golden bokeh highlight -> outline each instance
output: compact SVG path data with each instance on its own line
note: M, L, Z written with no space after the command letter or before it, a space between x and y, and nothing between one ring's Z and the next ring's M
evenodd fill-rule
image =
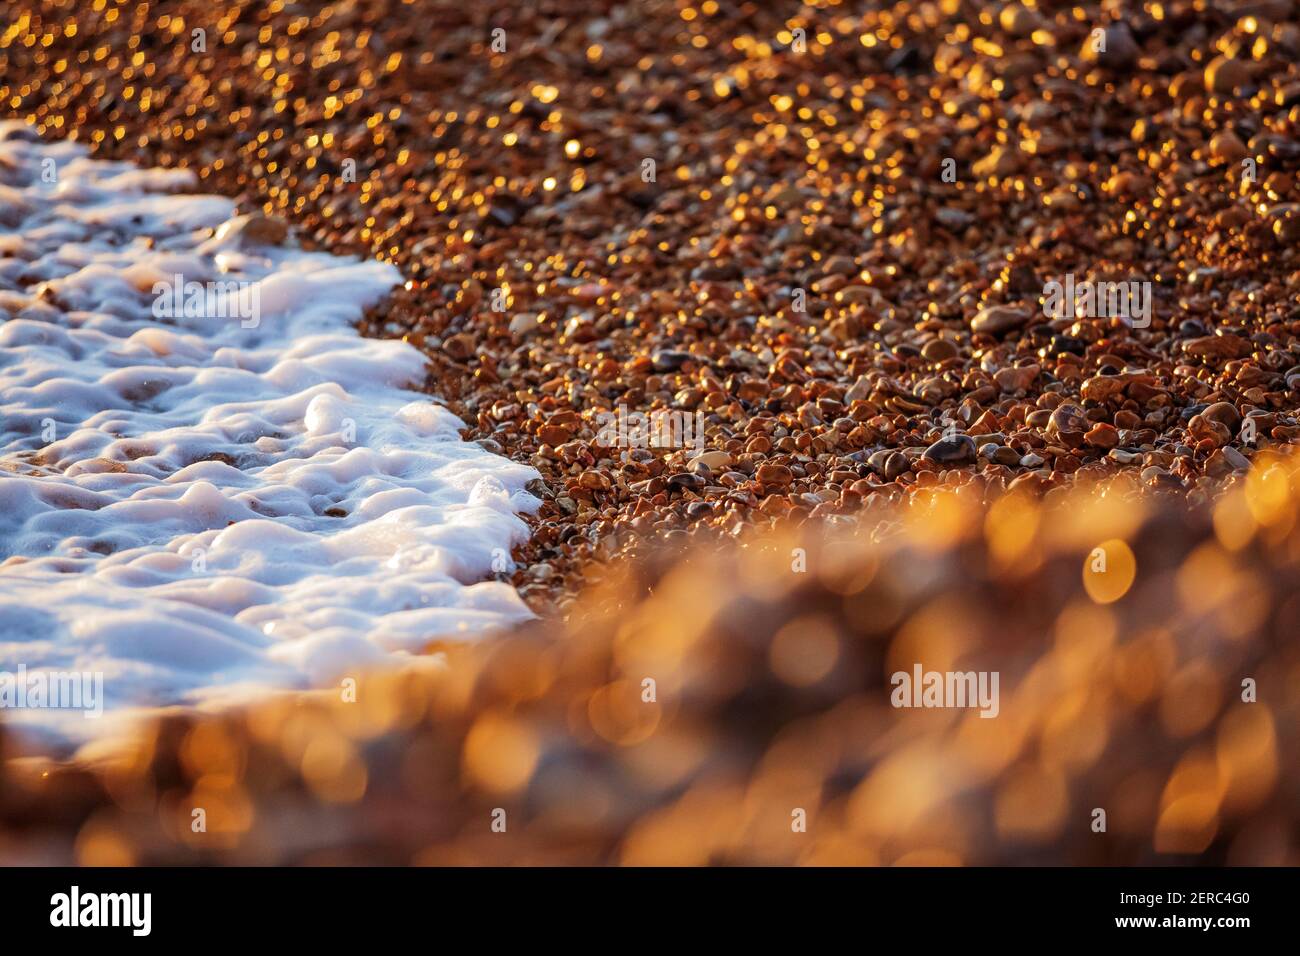
M510 793L525 787L540 756L540 744L534 731L524 723L507 715L489 711L477 719L469 730L464 743L464 769L470 781L490 792L501 794Z
M1101 542L1092 549L1084 559L1083 570L1083 583L1088 596L1097 604L1111 604L1123 598L1134 583L1137 571L1136 557L1126 541L1117 538Z
M587 712L592 727L602 739L621 746L631 746L643 742L653 734L661 719L661 710L657 701L657 686L646 683L638 684L631 681L622 680L610 683L596 690L588 701Z
M815 684L830 674L839 659L839 639L835 623L823 617L811 616L796 619L783 627L774 636L768 653L772 670L783 682L795 687L807 687Z

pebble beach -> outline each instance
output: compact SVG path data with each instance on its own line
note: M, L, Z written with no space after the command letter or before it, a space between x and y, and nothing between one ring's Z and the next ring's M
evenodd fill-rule
M36 757L1 816L19 853L88 862L865 863L1152 862L1160 852L1266 865L1297 860L1295 750L1295 444L1300 424L1300 13L1296 2L992 3L963 0L885 3L554 2L51 2L19 4L0 32L0 107L35 140L78 142L96 159L188 173L187 191L227 197L265 237L395 270L391 294L358 305L357 332L423 358L414 383L509 478L491 545L512 545L508 560L458 572L510 585L538 621L469 649L432 627L427 650L450 657L447 673L385 676L394 703L346 719L322 702L290 718L278 702L220 718L164 717L135 743L55 765ZM891 735L879 674L900 643L945 657L962 648L1029 682L1014 735L974 743L971 791L946 789L934 762L976 732L957 719ZM1170 579L1112 593L1089 579L1087 529L1051 536L1074 507ZM814 585L776 585L761 554L821 554L826 529L854 536L841 558L861 574L813 568ZM209 845L123 792L180 798L201 789L229 826ZM1107 799L1135 806L1121 841L1094 848L1070 836L1065 814ZM810 849L762 835L791 800L822 806L833 825ZM513 796L535 840L504 850L471 834L472 821ZM679 703L630 717L647 660L678 667ZM1263 666L1280 689L1262 718L1234 716L1225 703ZM354 812L332 846L307 840L317 813L342 804ZM262 813L300 812L302 831L267 844ZM890 803L903 776L924 796L914 817ZM560 804L581 783L594 788L581 826ZM1197 769L1217 745L1221 786L1198 791ZM719 807L740 800L753 814L717 831ZM389 833L375 829L382 805L410 811ZM632 651L623 616L639 621L647 652ZM972 623L953 644L937 620ZM668 422L650 439L627 422ZM1016 604L1016 588L1031 588L1042 606ZM419 819L431 805L447 813L437 828ZM941 840L925 825L952 813ZM1232 600L1257 610L1230 622ZM1185 610L1177 630L1157 614Z
M361 325L364 334L403 338L430 356L430 388L470 425L469 437L541 471L545 500L513 581L537 612L558 614L599 567L655 539L734 532L778 518L835 516L936 483L1057 487L1079 476L1134 470L1146 485L1199 497L1264 447L1296 437L1300 124L1300 31L1292 3L1146 4L1123 18L1104 4L903 3L859 11L839 5L676 3L449 6L392 3L290 4L52 4L17 19L2 39L8 70L0 101L48 135L74 135L106 155L195 169L204 187L289 220L321 246L391 260L408 278L402 290ZM619 408L703 412L704 448L663 453L598 445L599 415ZM1149 324L1044 313L1043 285L1069 277L1150 282ZM205 30L205 52L194 52L193 30ZM1237 439L1248 416L1258 441Z

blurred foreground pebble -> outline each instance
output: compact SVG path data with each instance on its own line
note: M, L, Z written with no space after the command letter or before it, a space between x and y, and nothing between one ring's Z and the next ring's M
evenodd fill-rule
M132 739L100 742L65 764L11 753L0 772L0 855L7 863L824 864L1127 864L1182 862L1276 865L1300 863L1298 720L1300 716L1300 473L1296 458L1265 454L1212 505L1153 495L1122 477L1092 488L983 497L977 484L915 496L906 508L882 508L856 531L827 528L696 545L686 555L626 564L590 587L566 630L539 624L474 645L440 645L405 671L362 675L338 691L283 697L235 713L164 716ZM996 709L894 708L892 674L985 671L999 675Z

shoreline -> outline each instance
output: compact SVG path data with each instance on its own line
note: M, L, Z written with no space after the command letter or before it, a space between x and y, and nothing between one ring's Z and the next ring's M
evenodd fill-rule
M76 37L59 36L38 58L12 43L6 53L30 80L16 114L72 130L108 153L177 162L341 251L359 247L401 266L408 286L360 325L366 335L405 338L431 358L435 385L478 440L542 471L548 497L512 580L537 613L561 616L588 579L653 539L730 534L783 517L853 515L865 501L902 498L934 482L1059 485L1075 474L1137 469L1147 483L1193 495L1243 467L1257 448L1300 436L1296 242L1300 31L1179 4L1103 25L1110 52L1090 48L1090 23L1018 7L962 33L957 18L891 25L876 11L839 19L801 8L810 42L798 53L778 12L686 14L668 3L606 9L578 5L551 22L496 4L476 15L430 3L444 28L433 34L378 20L375 4L293 18L187 2L149 20L154 73L143 76L117 52L142 24L75 14ZM599 414L705 411L709 466L674 455L621 454L595 443ZM1152 326L1140 331L1119 318L1050 319L1034 299L1065 276L1142 280L1154 289ZM99 70L98 83L31 86L61 54L71 63L103 43L117 69ZM252 70L266 97L227 116L216 77ZM1242 59L1204 54L1208 36L1220 36ZM328 38L338 28L362 32L366 42L340 48ZM1262 443L1243 443L1239 431L1254 410ZM487 22L506 30L506 52L493 53ZM192 53L184 38L207 25L206 52Z

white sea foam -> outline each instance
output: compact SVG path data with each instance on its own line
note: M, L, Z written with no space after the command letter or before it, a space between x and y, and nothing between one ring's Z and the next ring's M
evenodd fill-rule
M37 143L17 124L0 122L0 672L100 671L109 713L268 688L325 685L356 668L418 653L437 637L475 634L531 616L511 586L482 579L528 532L518 514L538 506L524 486L537 472L459 439L460 420L412 388L424 379L423 356L403 342L362 339L351 324L401 280L393 266L258 244L226 198L176 193L195 184L191 174L92 160L75 143ZM202 315L155 317L156 288L178 276L189 282L253 282L261 313L254 323ZM64 738L92 735L101 723L60 711L0 708L0 722L52 728Z

